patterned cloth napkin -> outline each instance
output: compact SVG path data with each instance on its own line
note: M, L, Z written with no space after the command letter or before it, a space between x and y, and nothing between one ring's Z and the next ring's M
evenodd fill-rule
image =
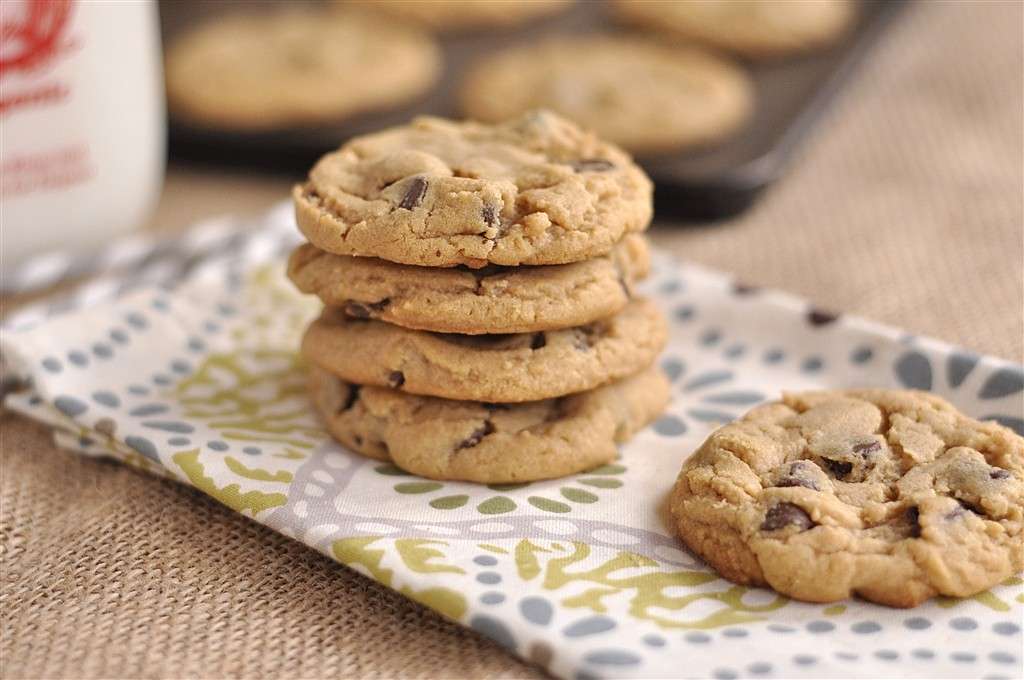
M1021 367L859 320L826 314L784 294L738 286L722 275L658 255L647 289L670 317L671 339L661 364L673 383L673 401L666 414L622 449L619 461L585 473L549 482L486 486L426 480L350 453L326 436L305 398L302 362L296 353L302 329L319 304L296 293L284 276L284 256L298 241L288 205L281 205L254 225L206 225L184 236L184 243L231 243L203 257L193 248L164 249L132 271L99 281L62 300L22 312L6 322L1 342L6 371L31 387L7 398L6 406L52 426L59 445L88 455L113 457L146 471L174 478L491 638L560 677L1020 677L1024 582L1018 577L967 600L937 599L913 610L896 610L857 601L826 606L798 603L767 590L737 586L717 577L671 535L663 506L680 464L713 428L786 389L903 386L935 390L975 417L991 418L1024 432L1024 374Z

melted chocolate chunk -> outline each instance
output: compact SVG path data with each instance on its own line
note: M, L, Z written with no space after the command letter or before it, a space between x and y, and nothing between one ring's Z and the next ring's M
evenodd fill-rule
M398 208L409 209L414 209L420 205L424 197L427 190L428 184L426 180L420 177L417 177L412 180L399 204Z
M910 526L910 536L914 538L919 538L921 535L921 528L919 518L920 514L919 507L913 506L905 510L904 517Z
M838 479L842 479L851 473L853 467L853 463L834 460L827 458L822 458L821 460L832 475Z
M576 172L601 172L613 169L616 166L611 162L604 159L595 158L593 159L583 159L570 163Z
M855 444L852 448L853 452L866 456L869 454L877 452L881 450L881 444L877 441Z
M795 504L783 502L772 506L768 511L760 528L764 531L773 531L794 525L799 531L805 531L815 525L808 513Z
M1011 477L1011 473L1007 470L998 468L989 473L990 479L997 480L1006 479Z
M349 385L348 389L348 393L345 400L341 406L337 413L341 413L350 410L358 400L360 395L360 385Z
M533 350L537 350L546 346L546 336L544 332L539 332L534 334L531 340L530 348Z
M488 435L495 431L494 427L490 420L485 420L483 425L476 429L464 440L456 447L456 450L471 448L477 445Z
M807 316L808 321L814 326L823 326L835 322L839 317L839 315L831 312L815 308L808 311Z
M359 447L363 445L363 438L359 435L354 435L353 438L354 442L357 447Z
M387 382L389 386L396 389L400 387L404 384L405 380L404 374L399 371L393 371L388 374Z
M774 487L802 487L817 491L820 490L816 483L814 481L794 476L787 476L781 478L775 483Z
M975 514L981 515L985 514L983 509L978 506L967 501L961 499L957 499L957 501L963 510L969 511Z
M382 311L389 304L390 300L386 298L375 303L367 303L351 300L346 302L343 307L345 314L353 318L360 319L368 319L376 312Z
M780 477L774 485L776 487L802 487L811 489L816 491L820 490L813 479L808 478L813 464L806 461L796 461L790 464L790 465L787 473Z
M500 224L500 217L498 208L490 205L485 205L482 210L482 218L487 225L491 227L498 227Z

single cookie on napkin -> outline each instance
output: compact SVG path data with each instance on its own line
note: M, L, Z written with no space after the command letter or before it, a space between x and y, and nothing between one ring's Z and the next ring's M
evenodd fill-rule
M855 596L896 607L912 607L937 594L967 598L997 584L1024 568L1024 439L999 424L971 419L937 396L925 392L890 390L850 390L785 394L782 401L758 407L739 420L716 431L683 466L670 503L680 537L723 576L738 583L766 585L792 597L813 602L830 602Z

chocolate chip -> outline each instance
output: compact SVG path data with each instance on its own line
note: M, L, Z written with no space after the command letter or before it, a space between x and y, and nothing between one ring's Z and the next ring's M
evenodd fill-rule
M389 386L396 389L400 387L404 384L405 380L404 374L399 371L393 371L389 373L387 378L387 382Z
M497 207L489 205L484 205L482 212L482 218L487 225L491 227L498 227L500 224L500 215Z
M872 442L857 444L852 447L853 452L858 453L864 456L881 450L881 444L877 441L870 441Z
M425 195L428 185L427 181L420 177L416 177L410 183L404 195L399 204L399 208L408 209L412 209L418 207L421 203Z
M362 446L363 442L363 438L359 435L353 435L353 440L356 446L358 447Z
M345 302L343 309L346 315L359 319L368 319L376 312L382 311L389 304L390 300L386 298L375 303L366 303L352 300Z
M471 448L477 445L488 435L494 432L494 427L490 420L485 420L483 425L475 430L464 440L456 447L456 450Z
M613 163L604 159L595 158L593 159L580 159L570 164L576 172L601 172L613 169L615 167Z
M984 514L984 511L978 506L967 501L961 499L957 499L957 501L962 508L975 514L982 515Z
M819 309L813 308L808 311L807 316L808 321L814 326L823 326L835 322L839 317L839 315L834 313Z
M360 385L350 385L348 388L348 393L345 400L337 413L341 413L349 410L354 406L358 399L360 394Z
M764 531L773 531L794 525L799 531L804 531L812 527L814 523L808 513L795 504L783 502L772 506L768 511L760 528Z
M816 491L820 490L816 483L814 481L793 476L781 477L775 484L774 487L802 487L811 489Z
M990 478L994 480L998 480L1005 479L1011 477L1011 473L1007 470L998 468L989 473Z
M530 346L532 350L536 350L542 348L546 346L546 336L544 332L538 332L533 335Z
M841 479L850 474L853 467L853 463L834 460L827 458L823 458L821 459L825 466L837 479Z
M790 469L775 482L775 486L802 486L805 488L810 488L814 491L820 491L817 484L807 475L812 474L811 468L816 466L812 463L805 461L795 461L790 464Z
M910 536L914 538L919 538L921 535L921 528L919 519L920 513L919 508L915 506L912 506L905 511L904 516L906 520L910 525Z

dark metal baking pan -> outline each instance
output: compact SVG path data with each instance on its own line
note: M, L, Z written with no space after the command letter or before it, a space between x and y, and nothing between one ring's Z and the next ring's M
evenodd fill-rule
M781 177L793 155L818 122L827 105L842 88L879 35L910 0L863 0L857 24L842 40L830 49L790 59L748 63L756 91L755 111L747 126L733 137L708 148L646 156L638 159L655 181L658 214L685 220L715 220L735 215L748 208L767 187ZM579 0L571 10L511 30L467 33L443 37L446 71L435 89L424 97L401 108L361 115L334 126L306 126L256 133L200 128L171 117L171 157L262 169L278 169L299 175L318 157L352 136L403 123L418 113L458 117L455 95L465 69L483 54L551 34L617 30L600 2ZM173 1L160 3L165 42L170 41L182 27L223 11L266 11L268 3Z

